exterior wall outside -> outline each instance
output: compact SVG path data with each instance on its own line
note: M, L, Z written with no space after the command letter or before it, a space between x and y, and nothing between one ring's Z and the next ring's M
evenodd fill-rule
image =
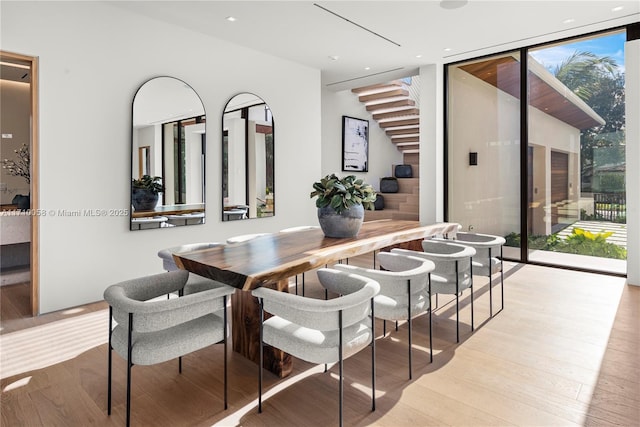
M472 76L458 68L450 68L449 118L451 124L449 128L449 183L451 190L449 203L451 220L461 223L465 231L470 228L476 232L503 235L519 231L520 213L520 181L519 100ZM571 201L577 204L579 193L579 153L579 130L534 108L530 108L530 143L534 148L534 206L532 222L534 234L551 234L550 206L551 202L551 150L570 154L569 184ZM478 152L478 166L470 166L468 160L468 152Z
M339 176L354 175L363 179L378 191L381 177L392 176L392 165L402 163L402 155L366 109L365 105L358 100L358 96L349 90L334 92L324 88L322 95L322 173L317 176L316 180L330 173L335 173ZM342 167L342 115L369 120L369 149L368 172L341 171ZM308 194L312 191L312 181L308 186ZM310 199L309 204L315 207L314 201ZM299 162L305 162L304 157L299 158Z
M457 68L450 68L449 75L449 186L449 219L461 224L465 231L471 228L475 232L503 235L519 231L520 218L519 173L520 164L519 117L519 101L515 98ZM478 166L469 166L468 152L478 152Z
M48 312L100 300L106 287L122 280L162 272L157 250L189 242L223 241L229 236L256 232L275 231L289 226L316 222L315 209L309 198L309 188L321 173L321 88L320 71L129 12L105 2L2 2L1 28L2 50L38 56L40 68L40 208L53 214L39 217L40 227L40 313ZM131 133L131 105L135 92L143 82L160 74L183 79L201 96L207 113L206 199L207 221L202 225L130 232L128 215L98 217L66 216L61 212L81 209L128 209L130 201ZM275 147L276 217L256 220L221 222L221 118L226 101L239 92L251 92L260 95L270 106L278 125ZM180 60L167 60L166 52L180 52Z

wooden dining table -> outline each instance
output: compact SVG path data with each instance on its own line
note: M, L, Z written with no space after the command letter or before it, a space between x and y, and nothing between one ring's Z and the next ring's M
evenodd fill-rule
M237 293L232 298L232 325L233 349L257 363L259 359L259 329L260 321L259 306L250 291L261 286L265 286L287 292L290 278L311 270L333 264L344 259L394 247L419 248L419 242L425 238L457 231L458 223L442 223L423 225L416 221L394 220L365 221L357 236L352 238L326 238L320 229L308 229L295 232L281 232L264 235L241 243L222 245L217 247L174 255L175 262L180 267L198 275L218 281L237 288ZM264 367L282 377L289 375L292 368L292 356L269 346L264 353Z

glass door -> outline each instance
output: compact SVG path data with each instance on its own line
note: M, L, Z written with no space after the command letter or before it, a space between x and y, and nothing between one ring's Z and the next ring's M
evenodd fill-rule
M624 98L624 32L613 32L529 50L528 63L528 180L529 184L528 231L528 257L530 261L625 274L626 270L626 248Z
M463 230L494 235L506 236L508 241L504 251L505 257L520 259L521 202L520 197L520 105L521 71L519 50L513 52L447 66L447 173L448 199L446 204L448 220L462 224Z

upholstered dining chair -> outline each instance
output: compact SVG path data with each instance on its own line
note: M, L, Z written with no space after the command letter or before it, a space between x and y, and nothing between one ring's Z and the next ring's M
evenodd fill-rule
M409 379L412 379L412 318L426 311L429 311L429 339L430 361L433 361L430 296L430 272L434 270L435 266L433 262L426 259L380 251L377 255L378 264L385 270L368 269L349 265L340 264L333 267L338 270L360 275L376 280L380 286L380 292L375 298L375 316L385 322L384 330L386 335L386 320L396 321L401 320L407 320L408 330L408 353Z
M339 363L339 425L343 426L343 361L371 344L372 380L372 411L375 411L375 343L374 298L380 290L379 284L372 279L332 269L323 269L317 271L320 283L325 287L343 296L329 300L314 299L277 291L262 287L251 292L259 299L261 321L260 328L259 394L258 412L262 412L262 375L264 344L268 344L309 362L318 364ZM273 315L267 319L264 318L265 311Z
M455 238L455 242L464 245L472 247L476 250L476 255L473 256L473 274L488 277L489 281L490 313L490 317L493 317L493 304L492 299L493 279L493 275L499 272L500 274L501 306L500 311L504 310L504 269L502 248L506 241L503 237L485 234L476 233L458 232Z
M174 271L179 269L174 260L173 255L176 254L200 250L222 246L224 244L216 242L205 242L199 243L186 244L165 249L158 251L158 257L162 258L163 268L167 271ZM192 273L190 273L188 281L183 290L180 290L180 295L184 294L188 294L224 286L224 284Z
M187 271L180 270L130 280L109 286L104 293L104 298L109 305L108 397L108 414L111 415L112 350L116 351L127 363L126 426L130 426L131 400L131 373L133 365L152 365L179 358L179 371L182 367L181 356L220 342L224 343L224 407L227 408L227 298L236 290L232 287L224 286L168 300L156 298L177 291L185 286L189 275ZM118 324L113 328L113 320Z
M307 230L320 229L320 226L310 225L299 226L291 227L280 230L281 233L289 233L303 231ZM302 289L302 296L306 295L305 294L305 276L304 271L301 275ZM295 277L295 290L296 296L298 293L298 274Z
M463 245L437 240L424 240L422 244L423 252L400 249L392 249L391 253L396 253L424 258L433 262L435 267L431 274L431 292L436 295L441 294L455 295L456 303L456 342L459 342L459 298L463 291L470 287L471 293L471 330L474 331L473 302L473 283L472 258L476 253L475 249Z

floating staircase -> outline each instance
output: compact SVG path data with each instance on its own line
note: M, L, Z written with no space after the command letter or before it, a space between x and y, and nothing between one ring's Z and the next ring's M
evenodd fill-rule
M390 140L403 155L403 162L412 166L413 178L398 178L399 188L398 193L379 193L384 197L385 209L377 211L365 210L365 221L384 219L409 220L419 220L419 112L415 99L418 93L414 93L412 98L412 87L401 81L396 81L388 83L380 84L352 89L380 127L384 129ZM391 165L391 169L388 176L393 176L395 165ZM414 85L413 92L417 91Z
M364 103L367 110L378 124L386 133L399 150L404 153L419 153L419 110L416 106L416 102L411 97L409 86L401 81L395 81L388 83L373 85L352 89L353 94L358 95L360 102Z

